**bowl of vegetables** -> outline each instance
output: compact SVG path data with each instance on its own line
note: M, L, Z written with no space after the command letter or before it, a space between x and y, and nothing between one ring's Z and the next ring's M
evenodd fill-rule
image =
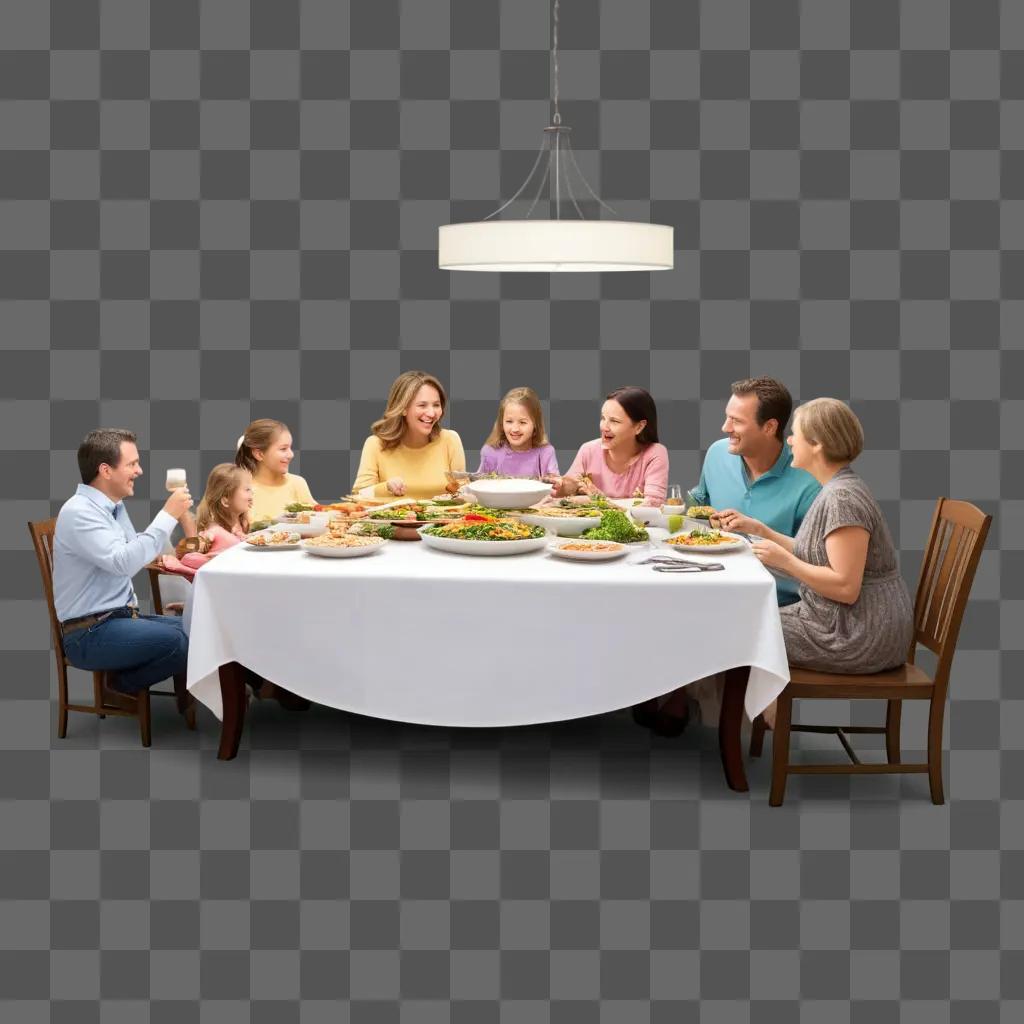
M600 523L583 531L580 536L584 539L606 541L625 544L647 543L650 539L650 535L647 530L630 521L629 517L624 510L617 508L611 508L602 512Z

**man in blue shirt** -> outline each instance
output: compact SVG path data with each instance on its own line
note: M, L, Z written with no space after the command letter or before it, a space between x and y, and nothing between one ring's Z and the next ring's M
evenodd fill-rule
M788 389L779 381L767 377L737 381L732 386L732 395L726 407L722 432L728 436L710 445L705 458L699 483L691 493L697 504L712 506L719 511L722 528L739 532L750 532L750 519L758 520L780 533L793 537L820 489L818 482L806 471L792 466L792 452L785 442L785 431L794 405ZM776 576L778 603L785 606L799 600L798 583L789 577Z
M736 532L756 532L751 520L758 520L780 533L794 536L821 487L810 473L792 466L792 452L785 442L785 432L794 406L788 389L776 379L764 377L733 382L721 431L727 436L713 443L707 451L698 485L690 493L696 504L715 507L721 527ZM689 716L689 698L699 701L703 724L716 725L720 710L724 677L712 675L673 692L658 708L655 700L633 708L635 721L663 735L678 735L685 729ZM799 601L798 582L787 576L776 575L777 600L781 606Z
M124 694L135 694L159 681L186 672L188 643L179 617L140 615L131 578L163 550L175 526L181 523L187 534L196 532L189 510L193 502L186 486L173 491L164 506L144 532L136 533L122 502L134 494L134 481L142 475L135 435L127 430L99 429L87 435L77 452L82 483L58 513L54 543L53 570L54 600L68 662L80 669L109 672L107 686Z

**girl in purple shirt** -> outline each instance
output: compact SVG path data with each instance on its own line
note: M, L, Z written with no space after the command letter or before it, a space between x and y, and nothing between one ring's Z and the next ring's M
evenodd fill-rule
M495 424L482 449L478 473L497 473L505 476L536 477L559 474L555 450L546 437L541 404L537 395L531 388L521 387L510 390L501 400Z

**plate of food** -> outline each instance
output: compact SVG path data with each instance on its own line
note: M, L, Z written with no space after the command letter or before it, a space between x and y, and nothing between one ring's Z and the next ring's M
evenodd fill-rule
M330 512L303 511L286 512L275 518L274 523L283 526L305 538L318 536L326 532L332 515Z
M299 548L302 539L300 534L294 530L287 529L281 530L268 529L247 535L244 542L249 549L265 551L276 550L290 550Z
M524 523L514 519L489 517L478 515L468 515L451 523L422 526L419 532L422 540L428 547L446 552L482 556L502 556L526 553L543 549L554 536L549 530Z
M305 540L301 546L304 551L311 555L330 558L344 558L359 557L376 553L386 545L386 538L379 536L349 533L339 534L327 534Z
M528 510L518 514L519 520L529 525L552 529L561 536L573 537L578 536L586 529L596 526L601 522L602 509L576 506L567 506L557 503Z
M615 559L627 554L630 549L627 545L615 542L587 540L576 538L554 541L548 545L547 550L551 555L565 559L581 561L606 561Z
M440 504L430 501L413 501L407 499L374 509L368 512L364 518L372 522L387 522L396 525L410 525L415 527L425 523L447 522L458 518L467 507L463 502L453 506Z
M663 545L674 550L684 550L696 553L719 553L732 550L739 550L749 546L747 541L739 535L705 527L700 527L671 535L662 541Z
M714 521L718 514L717 510L711 506L692 505L684 511L684 529L713 528L717 525ZM667 506L663 506L663 512L667 513ZM680 514L677 509L676 514Z

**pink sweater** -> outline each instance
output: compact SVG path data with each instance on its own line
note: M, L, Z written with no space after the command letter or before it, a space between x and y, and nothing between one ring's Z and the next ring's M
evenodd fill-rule
M566 475L576 477L584 473L589 474L594 485L609 498L631 498L638 489L643 492L645 505L659 506L663 504L667 491L669 462L667 448L658 442L643 448L624 473L615 473L608 467L600 438L583 443Z

